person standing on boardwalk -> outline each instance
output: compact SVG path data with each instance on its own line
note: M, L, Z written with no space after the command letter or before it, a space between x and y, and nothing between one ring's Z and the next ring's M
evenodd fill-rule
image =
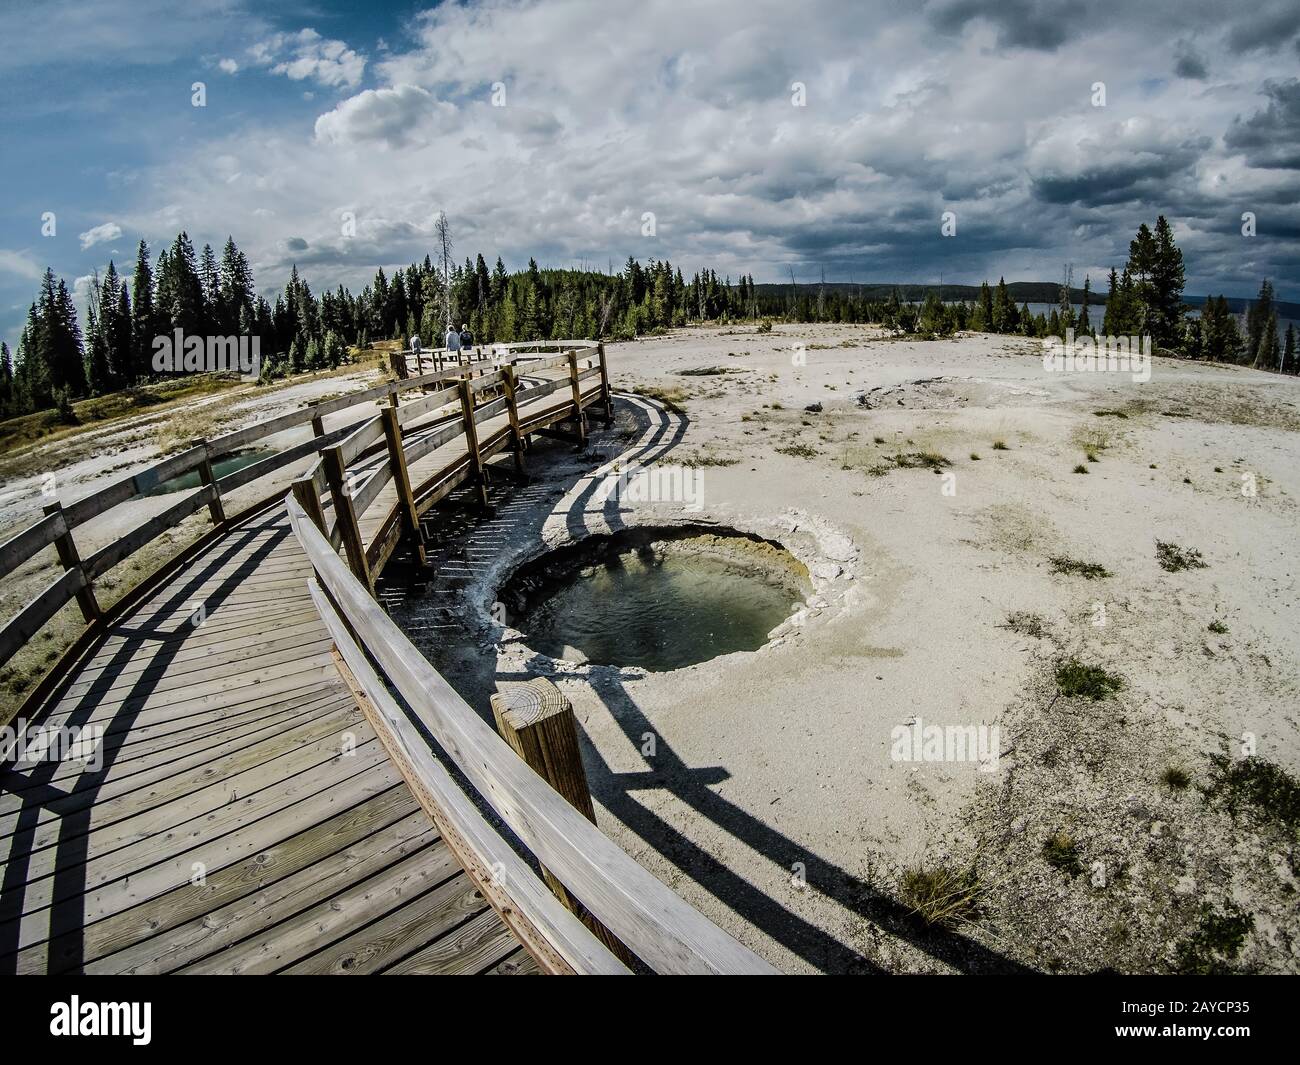
M474 338L466 323L462 323L459 340L461 349L466 353L466 358L470 357L469 352L474 343Z
M455 356L458 362L460 361L461 342L459 333L453 326L449 325L447 331L445 341L445 346L448 357Z

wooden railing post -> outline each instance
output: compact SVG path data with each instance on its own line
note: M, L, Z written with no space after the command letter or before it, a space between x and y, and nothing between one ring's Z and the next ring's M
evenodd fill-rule
M314 437L318 438L325 435L322 417L318 414L314 414L311 419L311 424Z
M210 456L206 449L206 441L200 439L192 442L191 447L205 447L204 457L197 468L198 474L201 484L213 487L213 498L208 504L213 526L219 526L225 523L225 514L220 495L220 488L215 477Z
M65 570L82 569L81 560L70 529L53 541L60 561ZM100 610L91 582L87 576L83 587L76 592L76 597L85 621L90 622L100 616ZM55 501L44 506L43 513L47 515L60 512L62 507L60 502Z
M341 539L350 568L354 574L373 595L374 589L366 560L365 550L347 478L346 464L343 458L341 445L335 445L322 451L325 469Z
M486 508L488 504L486 486L486 476L479 447L477 429L474 419L474 403L471 383L468 376L459 383L459 388L467 447L474 472L481 505Z
M412 538L419 564L423 566L427 564L423 535L402 443L402 436L396 408L385 408L381 415L395 487L408 530Z
M512 749L561 796L594 825L596 818L579 746L573 709L569 701L549 679L535 678L527 682L502 684L500 691L490 698L497 731ZM577 900L569 892L563 883L543 866L542 876L557 898L625 963L633 958L627 948Z
M313 482L308 476L292 481L291 490L294 497L312 522L323 535L327 535L323 510L320 499Z
M517 471L522 474L525 472L523 449L524 438L520 428L516 398L515 366L506 362L502 367L503 389L506 399L508 416L512 434L514 458Z
M585 416L581 403L581 394L576 350L570 350L567 354L568 360L572 399L574 405L579 441L579 449L585 448L587 440L587 429Z
M613 414L606 354L603 341L597 344L603 402L605 411L604 422L606 426L612 424Z

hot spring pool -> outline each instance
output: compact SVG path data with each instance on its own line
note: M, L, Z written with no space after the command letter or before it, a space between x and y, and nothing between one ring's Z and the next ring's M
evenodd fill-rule
M554 658L665 671L699 663L731 652L756 650L768 642L769 633L789 617L811 591L806 568L781 546L739 533L697 529L640 528L607 536L595 536L543 556L518 569L498 593L509 624L524 633L529 648Z

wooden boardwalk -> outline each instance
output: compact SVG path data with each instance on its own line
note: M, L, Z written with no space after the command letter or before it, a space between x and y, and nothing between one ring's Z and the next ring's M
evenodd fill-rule
M103 727L101 769L66 760L17 766L0 776L0 856L4 865L0 908L0 972L162 973L167 972L524 973L536 966L461 870L389 762L333 665L328 637L307 592L309 565L278 506L235 530L115 625L105 641L50 700L44 725Z

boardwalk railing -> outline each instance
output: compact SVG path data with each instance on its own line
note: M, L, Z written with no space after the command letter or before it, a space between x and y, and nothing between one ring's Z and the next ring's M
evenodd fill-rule
M487 503L488 459L510 448L517 468L522 472L528 437L536 433L559 435L583 446L587 438L586 409L598 403L607 422L612 412L603 345L579 342L559 355L511 353L510 361L472 377L463 365L417 377L427 390L421 398L388 408L357 426L348 436L321 449L320 457L291 487L296 500L334 547L342 547L353 574L370 589L404 535L410 539L417 557L424 559L420 516L466 481L474 482L481 502ZM393 500L366 537L363 531L363 518L391 483ZM447 458L414 481L411 470L441 448ZM567 434L555 428L564 421L574 421L575 431Z
M546 971L554 973L617 973L629 970L552 892L489 824L432 751L420 729L428 732L477 792L542 865L618 941L655 972L706 974L775 973L773 968L712 923L635 862L536 773L486 724L414 647L372 597L369 587L352 572L296 499L287 502L291 523L316 572L310 593L336 646L340 669L394 763L467 872L515 934ZM411 710L409 717L390 690L390 685Z
M324 418L380 401L399 413L397 424L405 428L436 409L435 401L466 381L479 403L491 388L505 390L505 373L513 383L516 371L536 372L565 363L581 384L597 375L608 411L608 380L601 346L585 341L500 345L484 349L443 370L410 377L406 359L394 357L397 380L302 407L213 439L195 441L191 447L66 505L56 500L46 505L42 519L0 544L0 579L53 545L63 570L0 628L0 667L38 634L66 604L76 600L86 625L60 662L27 697L19 715L42 699L63 670L123 613L176 569L244 519L271 506L284 496L283 486L250 502L243 492L236 512L231 512L234 492L348 440L349 461L370 455L385 445L373 433L379 418L367 418L326 432ZM212 527L105 610L96 596L96 581L193 514L207 508ZM193 473L199 484L161 512L88 554L78 548L75 531L112 510L138 500L169 480ZM282 433L310 424L313 435L219 478L214 475L214 463ZM503 446L496 433L478 453L482 460ZM412 444L429 450L440 442L436 431ZM398 406L402 396L419 389L421 395L409 409ZM491 403L475 408L476 419L490 417ZM587 371L575 369L579 352L590 361ZM589 393L582 405L594 401Z

